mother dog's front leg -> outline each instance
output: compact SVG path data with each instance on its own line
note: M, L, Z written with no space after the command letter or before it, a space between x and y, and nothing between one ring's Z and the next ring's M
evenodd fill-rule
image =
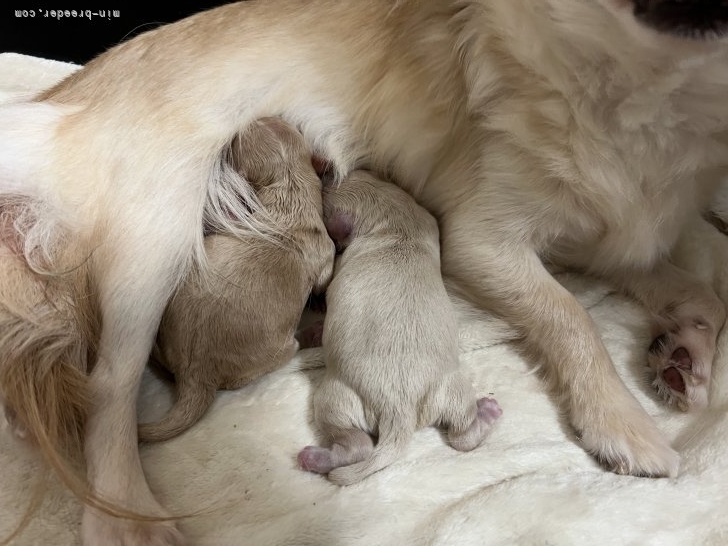
M483 226L477 207L463 206L447 215L441 220L443 273L455 282L455 286L474 303L500 315L523 333L527 346L537 354L558 396L563 400L571 423L577 430L584 448L608 467L620 473L644 476L676 476L679 464L679 456L670 446L651 418L621 381L589 315L576 299L549 274L532 248L516 237L506 237Z
M184 544L182 536L171 521L165 520L169 515L154 498L146 481L140 461L137 439L136 401L142 374L147 362L159 321L174 284L174 279L184 265L184 245L191 247L191 241L179 232L160 231L160 226L116 226L93 257L93 267L98 281L102 320L102 329L98 359L90 378L92 398L85 443L88 478L95 494L121 508L144 517L118 518L87 506L83 517L82 534L84 546L140 546L144 545L165 546Z

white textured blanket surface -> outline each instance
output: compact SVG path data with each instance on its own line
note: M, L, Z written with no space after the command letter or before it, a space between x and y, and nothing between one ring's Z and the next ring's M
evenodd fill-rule
M683 456L680 473L677 479L645 479L607 473L583 451L535 371L491 319L471 313L463 316L461 361L481 395L493 394L505 412L486 443L469 454L451 450L437 429L419 431L402 459L356 486L341 488L296 468L296 453L304 446L318 441L311 419L311 394L323 372L282 369L239 391L220 393L210 412L193 429L169 442L141 447L143 466L152 488L164 505L177 514L203 511L202 515L182 520L180 526L192 545L305 545L330 546L427 544L432 545L676 545L728 545L728 371L725 335L720 337L709 410L690 416L665 407L653 394L645 365L650 336L646 315L640 308L595 280L563 273L557 277L589 309L624 380ZM16 526L29 500L40 463L36 452L11 435L3 419L0 429L0 537ZM41 508L16 545L77 545L81 504L54 482ZM678 261L714 284L724 301L728 296L728 239L706 224L696 222L677 254ZM12 54L0 54L0 100L46 87L76 67ZM145 377L139 413L147 421L161 415L170 403L170 388L150 374Z

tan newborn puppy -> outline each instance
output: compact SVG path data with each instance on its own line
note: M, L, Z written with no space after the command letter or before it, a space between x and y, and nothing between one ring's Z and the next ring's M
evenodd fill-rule
M253 234L243 239L222 235L209 235L204 242L210 267L200 275L190 275L180 287L166 309L158 335L156 355L163 365L175 375L177 387L177 402L161 421L139 425L139 438L143 441L159 441L175 437L198 421L213 401L217 389L236 389L288 362L299 348L294 333L309 294L324 290L332 274L334 258L334 245L327 234L322 218L322 194L321 183L311 163L311 154L299 132L281 120L270 118L257 122L234 143L230 160L250 183L279 233L269 239Z
M327 315L324 323L323 342L326 375L313 400L315 422L332 447L307 446L297 455L301 467L312 472L327 473L332 482L342 485L352 484L389 465L402 454L416 429L430 425L446 426L451 447L463 451L471 450L482 442L501 412L496 401L488 398L478 399L470 383L459 370L456 315L441 278L438 228L435 219L402 190L363 171L356 171L339 186L324 188L324 217L329 233L343 253L337 260L334 277L327 291ZM378 444L374 447L371 434L378 435Z

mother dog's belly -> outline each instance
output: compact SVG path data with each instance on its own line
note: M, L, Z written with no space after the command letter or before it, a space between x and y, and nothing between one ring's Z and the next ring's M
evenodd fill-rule
M74 197L67 202L100 202L88 196L113 192L132 201L153 183L173 196L196 182L202 188L222 148L239 131L256 118L278 114L299 127L315 152L333 161L340 177L356 167L368 167L392 178L439 218L475 196L488 205L477 212L480 224L490 231L500 223L520 223L519 231L544 237L533 244L543 253L565 261L580 261L597 268L626 264L650 264L674 241L674 233L665 233L666 225L676 226L673 220L662 222L630 203L615 203L609 195L607 206L633 208L634 214L593 207L595 218L574 222L584 207L578 197L562 203L543 203L542 198L555 199L550 190L524 183L543 179L542 161L528 149L525 156L535 159L524 166L523 148L530 146L528 138L517 152L496 132L489 142L469 118L467 85L453 43L457 38L447 24L452 14L435 2L405 4L399 16L386 1L330 3L316 0L280 19L271 7L291 7L285 0L233 5L196 17L197 33L186 33L183 23L160 29L169 39L139 37L110 52L105 64L88 66L67 85L50 94L54 100L79 104L89 115L69 119L58 165L65 165L62 184ZM168 66L181 48L204 53L204 63L191 56L184 66ZM499 106L510 124L494 128L513 138L513 109L506 99ZM214 20L223 16L237 19L222 35ZM114 93L105 93L103 85L108 79L117 82ZM553 94L544 93L547 113L553 111ZM562 208L564 213L550 217L541 212ZM70 150L78 150L81 158L68 157ZM528 115L539 103L529 100ZM158 169L164 163L173 164L175 169ZM406 35L402 28L420 29ZM87 161L93 154L104 161ZM503 198L516 195L502 207ZM215 41L199 38L216 35ZM353 19L343 25L340 18Z
M225 6L138 37L112 50L42 98L77 105L88 114L67 121L61 129L66 140L74 144L60 146L57 154L67 156L74 148L104 158L104 169L122 173L114 176L73 172L64 176L66 185L83 196L95 188L78 189L78 178L110 179L116 186L137 194L142 183L121 178L128 169L136 179L154 180L161 156L177 163L178 179L195 180L210 166L216 151L255 118L279 115L298 126L316 152L334 161L340 176L358 166L368 166L392 176L413 193L426 183L444 145L461 116L466 92L453 44L457 38L446 28L452 9L434 2L395 8L387 0L329 2L314 0L302 6L286 0L272 0ZM59 164L89 164L84 158L63 158ZM180 50L197 52L178 63ZM160 133L166 141L149 146ZM150 169L142 174L141 156ZM236 23L220 25L221 19Z

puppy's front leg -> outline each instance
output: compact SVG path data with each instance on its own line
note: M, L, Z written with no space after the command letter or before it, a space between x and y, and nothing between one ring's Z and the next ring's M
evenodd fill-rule
M156 501L147 484L140 461L137 439L136 402L140 381L164 307L172 289L172 274L180 269L182 253L177 245L187 242L178 232L173 235L145 226L138 231L135 226L126 226L113 230L117 235L95 254L93 264L99 272L99 292L103 323L98 360L90 378L92 404L86 431L85 450L89 482L97 495L137 514L153 517L168 517L168 513ZM125 546L179 546L185 541L172 522L115 518L87 506L83 516L82 533L84 546Z
M620 473L647 476L676 476L680 458L670 447L654 422L621 381L588 313L545 269L534 251L516 238L498 238L497 232L485 230L479 220L483 215L472 202L446 215L441 221L443 273L455 282L457 288L474 303L499 314L524 333L528 347L537 353L556 392L563 400L571 422L578 432L585 449L606 465Z

